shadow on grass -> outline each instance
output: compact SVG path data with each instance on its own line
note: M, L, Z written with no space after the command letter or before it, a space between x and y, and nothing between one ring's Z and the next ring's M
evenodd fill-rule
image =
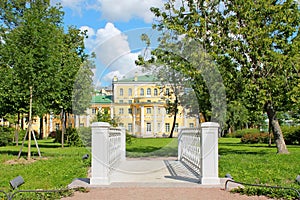
M258 150L260 151L255 150L251 151L251 150L242 149L238 150L236 149L222 148L223 147L219 148L219 155L237 154L252 155L261 155L268 154L269 152L269 150Z

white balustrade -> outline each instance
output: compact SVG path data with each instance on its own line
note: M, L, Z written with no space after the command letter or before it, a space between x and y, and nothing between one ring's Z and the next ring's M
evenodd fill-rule
M218 176L218 132L219 124L212 122L207 122L201 124L200 128L186 128L180 129L178 140L178 160L184 163L190 167L199 174L200 178L200 183L206 185L211 185L220 184L220 180Z
M92 160L91 179L90 181L91 185L99 185L110 184L109 176L111 172L115 166L121 162L119 161L125 160L126 147L125 145L126 139L125 128L112 128L108 123L104 122L96 122L92 124Z

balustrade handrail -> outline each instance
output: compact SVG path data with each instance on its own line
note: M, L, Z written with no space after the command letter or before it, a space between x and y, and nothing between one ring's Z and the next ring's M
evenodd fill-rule
M201 148L201 129L199 128L182 128L184 129L180 129L178 140L178 159L186 164L191 167L200 175L201 171L201 161L202 163L201 156L202 151Z

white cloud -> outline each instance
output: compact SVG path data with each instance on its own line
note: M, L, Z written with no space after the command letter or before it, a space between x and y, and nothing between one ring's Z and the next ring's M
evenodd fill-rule
M86 1L84 0L50 0L50 4L53 5L57 5L55 4L60 3L63 7L67 7L71 9L75 12L81 15L82 9L84 9L87 5L86 6Z
M111 23L107 23L104 28L99 29L96 31L89 27L85 26L80 28L82 30L88 30L87 34L90 36L85 41L86 46L88 50L96 53L96 58L99 64L97 67L97 78L102 80L99 82L111 81L112 77L115 75L120 78L124 76L130 71L137 68L135 61L140 53L132 53L127 39L127 36L118 29Z
M152 12L151 14L150 8L153 7L161 7L163 4L162 0L128 0L124 1L116 0L98 0L99 6L98 5L98 10L100 10L102 14L102 17L109 20L110 21L128 21L131 19L135 17L142 18L145 22L150 23L152 22L154 16Z
M99 16L109 21L123 21L127 22L133 18L139 18L143 19L147 23L152 23L154 16L150 9L152 7L163 7L163 0L88 0L90 1L82 0L51 0L51 5L55 5L57 3L61 3L61 6L71 8L75 12L81 15L83 10L87 10L92 9L100 11Z

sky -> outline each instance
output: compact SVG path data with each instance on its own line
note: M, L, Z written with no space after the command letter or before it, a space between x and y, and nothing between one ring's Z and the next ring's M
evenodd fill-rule
M51 5L54 6L58 3L61 4L65 13L64 20L65 26L74 26L82 30L87 30L88 37L85 41L85 45L88 53L95 52L97 57L95 61L96 67L94 81L96 86L109 86L114 75L120 78L132 76L136 71L140 71L140 67L137 67L134 63L138 56L143 53L146 46L140 39L141 34L146 33L149 35L152 41L152 48L155 48L155 42L158 34L151 27L154 20L154 16L149 9L152 7L162 8L163 4L163 0L51 0Z

